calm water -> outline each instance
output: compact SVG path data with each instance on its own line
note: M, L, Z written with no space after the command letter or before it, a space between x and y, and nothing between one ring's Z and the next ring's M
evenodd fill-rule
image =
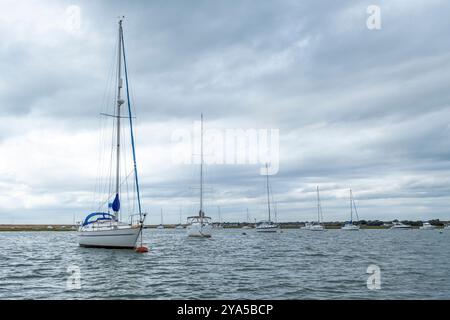
M184 230L148 230L144 231L144 240L151 248L149 254L139 254L126 250L91 249L78 247L76 232L0 232L0 299L33 299L126 299L270 299L318 299L333 298L356 299L450 299L450 232L407 230L400 231L382 230L362 230L358 232L344 232L337 230L320 233L298 230L287 230L279 234L257 234L252 230L245 230L247 235L242 234L243 230L217 230L212 239L188 239ZM368 275L365 270L371 264L377 264L381 270L381 290L367 290L366 282ZM70 265L78 265L81 271L81 290L66 290L67 269Z

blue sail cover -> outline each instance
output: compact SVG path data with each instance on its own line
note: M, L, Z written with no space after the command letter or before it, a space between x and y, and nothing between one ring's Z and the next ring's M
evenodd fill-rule
M120 195L116 194L115 198L112 204L112 208L114 212L118 212L120 209L120 203L119 196Z
M85 226L89 224L94 223L101 220L114 220L114 216L108 213L100 212L96 212L88 215L83 222L82 226Z

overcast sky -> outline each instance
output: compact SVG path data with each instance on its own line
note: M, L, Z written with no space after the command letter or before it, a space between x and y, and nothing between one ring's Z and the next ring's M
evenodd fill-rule
M80 219L92 210L99 163L100 112L114 99L110 84L117 36L117 16L125 14L124 31L136 124L137 151L144 207L150 214L149 223L158 223L162 206L165 223L178 223L180 206L184 218L198 211L198 169L196 165L178 164L173 161L173 135L176 130L190 130L203 112L207 129L279 129L279 172L270 178L279 221L304 221L316 218L316 186L320 185L324 219L329 221L349 219L348 194L352 187L361 219L450 219L450 185L450 1L301 1L127 1L93 1L1 0L0 31L0 223L69 223ZM245 221L247 207L252 220L265 218L265 177L260 175L260 165L226 165L206 166L206 213L216 219L219 205L225 221ZM381 30L369 30L366 25L368 5L378 5L381 9ZM68 6L78 6L80 13L79 27L70 10Z

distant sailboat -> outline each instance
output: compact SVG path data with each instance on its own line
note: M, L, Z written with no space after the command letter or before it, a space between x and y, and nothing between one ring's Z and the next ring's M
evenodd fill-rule
M355 205L352 193L352 191L350 188L350 221L346 223L345 224L341 229L341 230L350 231L358 231L360 228L360 226L353 223L353 208L354 208L357 219L359 220L358 214L357 212L356 205Z
M247 207L246 212L246 223L247 223L246 225L241 228L243 229L252 229L252 226L250 224L250 220L249 211Z
M161 220L160 225L158 225L157 229L164 229L163 218L163 209L161 208L160 214L160 218Z
M128 87L128 77L122 23L123 19L119 19L119 26L118 60L117 73L117 94L115 110L115 114L110 116L115 118L116 134L114 144L116 160L115 181L115 190L108 195L108 200L104 203L108 205L108 211L95 212L88 215L80 225L78 231L79 245L85 247L120 248L135 248L139 235L141 235L146 214L142 213L139 189L139 184L137 170L132 118L129 92ZM133 168L137 205L138 203L138 214L130 216L130 220L128 223L120 221L121 211L121 185L122 183L120 174L121 138L121 118L128 118L129 120L132 151L134 170ZM121 107L125 102L121 96L123 87L122 68L124 68L128 109L127 116L122 116L121 111Z
M305 222L303 227L302 225L300 228L302 230L309 230L312 225L313 224L309 222Z
M221 221L221 210L220 206L217 206L218 210L218 223L212 225L216 229L223 229L223 227Z
M190 237L194 237L207 238L211 237L212 226L210 217L206 216L203 210L203 166L204 162L203 155L203 115L201 115L201 142L200 149L201 147L200 164L200 205L199 214L196 216L191 216L187 218L188 222L187 228L187 235Z
M266 177L267 201L268 213L268 220L264 220L257 223L255 228L257 232L277 232L279 228L279 226L273 222L271 220L271 210L269 184L269 179L268 164L266 164L266 172L267 170Z
M317 185L317 222L313 224L310 225L308 230L313 231L326 231L326 230L322 224L323 216L321 204L320 199L319 191L319 187Z
M177 229L184 229L184 226L182 224L182 210L180 207L179 216L179 224L174 228Z

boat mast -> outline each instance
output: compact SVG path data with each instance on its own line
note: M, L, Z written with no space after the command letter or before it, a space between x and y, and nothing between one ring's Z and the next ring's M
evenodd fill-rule
M131 104L129 91L128 76L127 64L126 59L125 48L123 34L123 29L121 28L121 38L123 55L126 87L127 100L128 106L128 112L130 128L131 140L133 160L134 172L136 188L139 213L141 221L141 224L143 224L145 217L145 213L143 218L141 204L140 191L138 175L137 166L134 135L133 129L133 125L131 108Z
M354 222L353 221L353 202L352 195L352 191L350 188L350 204L351 214L351 218L350 223Z
M200 164L200 213L199 211L201 225L203 225L203 215L204 217L203 208L203 114L201 114L201 144L200 149L201 147Z
M120 124L121 114L121 106L124 102L121 97L121 90L123 86L123 80L121 76L121 71L122 45L122 18L119 21L119 34L118 57L117 82L118 87L117 92L117 115L116 124L117 128L116 144L116 191L115 202L119 205L113 206L113 210L117 221L119 219L120 202L119 192L120 194L120 130L121 122Z
M221 224L221 210L219 205L218 207L218 211L219 225Z
M266 162L266 178L267 194L268 212L268 220L270 223L271 219L270 202L269 185L269 176L268 169L268 165Z
M161 225L163 225L163 210L161 207Z
M319 186L317 186L317 202L318 218L318 223L320 223L320 203L319 190Z

